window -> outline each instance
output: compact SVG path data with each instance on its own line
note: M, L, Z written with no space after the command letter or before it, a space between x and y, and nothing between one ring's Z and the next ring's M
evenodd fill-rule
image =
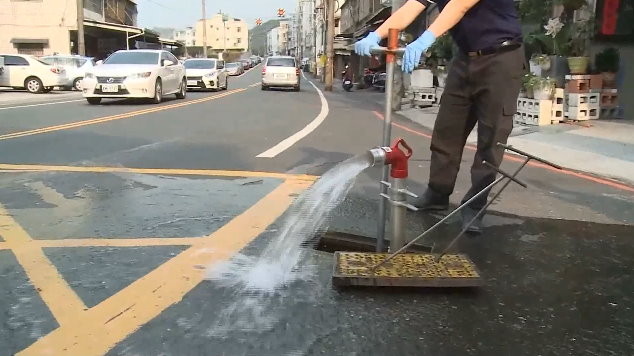
M122 52L117 52L113 54L104 61L104 64L146 64L157 65L159 61L159 57L158 53L154 52L134 51L126 51Z
M278 58L270 57L267 62L266 66L287 67L296 67L294 58Z
M241 27L237 27L236 31L239 33L241 32Z
M44 44L40 43L16 43L15 46L17 48L17 52L20 54L38 56L42 56L44 53Z
M216 68L216 61L212 59L189 59L184 62L184 64L185 68L190 69L212 69Z
M167 55L169 60L173 62L174 64L178 64L179 62L177 58L171 53L168 52Z
M240 44L241 42L241 38L237 38L237 43Z
M28 66L29 64L27 60L21 57L17 56L4 56L5 62L5 66Z

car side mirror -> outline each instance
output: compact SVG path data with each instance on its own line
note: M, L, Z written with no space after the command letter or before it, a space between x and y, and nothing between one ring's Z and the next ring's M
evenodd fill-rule
M163 60L163 66L168 66L175 65L173 64L175 63L170 60Z
M100 65L103 64L103 60L98 60L96 63L96 65Z

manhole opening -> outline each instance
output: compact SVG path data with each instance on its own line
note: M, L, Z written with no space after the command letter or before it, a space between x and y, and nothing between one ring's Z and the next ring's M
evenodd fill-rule
M324 252L333 253L337 251L358 252L376 252L376 238L336 231L328 231L316 237L311 242L316 250ZM414 252L431 252L431 247L415 244L407 251ZM386 248L389 247L389 240L385 241Z

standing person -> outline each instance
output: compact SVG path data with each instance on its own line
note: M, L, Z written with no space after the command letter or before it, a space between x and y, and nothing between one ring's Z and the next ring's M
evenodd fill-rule
M452 60L434 129L431 145L432 152L430 174L427 191L414 204L422 210L446 210L449 204L449 196L453 193L467 137L478 122L478 139L477 150L471 171L471 188L463 199L464 203L496 179L496 171L482 164L485 160L497 167L501 164L505 150L497 146L497 142L506 143L512 129L522 77L526 70L520 22L513 0L410 0L374 32L355 44L355 53L370 56L371 49L379 44L380 40L386 37L390 28L402 30L408 26L432 3L436 3L441 11L438 17L419 38L407 46L402 62L403 72L410 73L419 65L421 57L438 38L449 31L460 49L459 54ZM487 201L486 194L462 210L463 227L472 220ZM474 233L482 233L482 214L468 231Z

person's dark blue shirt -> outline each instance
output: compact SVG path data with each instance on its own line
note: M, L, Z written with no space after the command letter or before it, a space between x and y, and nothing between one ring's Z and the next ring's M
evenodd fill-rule
M480 0L477 4L472 7L465 15L461 21L450 31L452 36L460 49L465 52L474 51L496 46L507 40L521 40L522 34L520 20L513 0ZM436 3L442 11L450 0L416 0L426 5L432 3Z

